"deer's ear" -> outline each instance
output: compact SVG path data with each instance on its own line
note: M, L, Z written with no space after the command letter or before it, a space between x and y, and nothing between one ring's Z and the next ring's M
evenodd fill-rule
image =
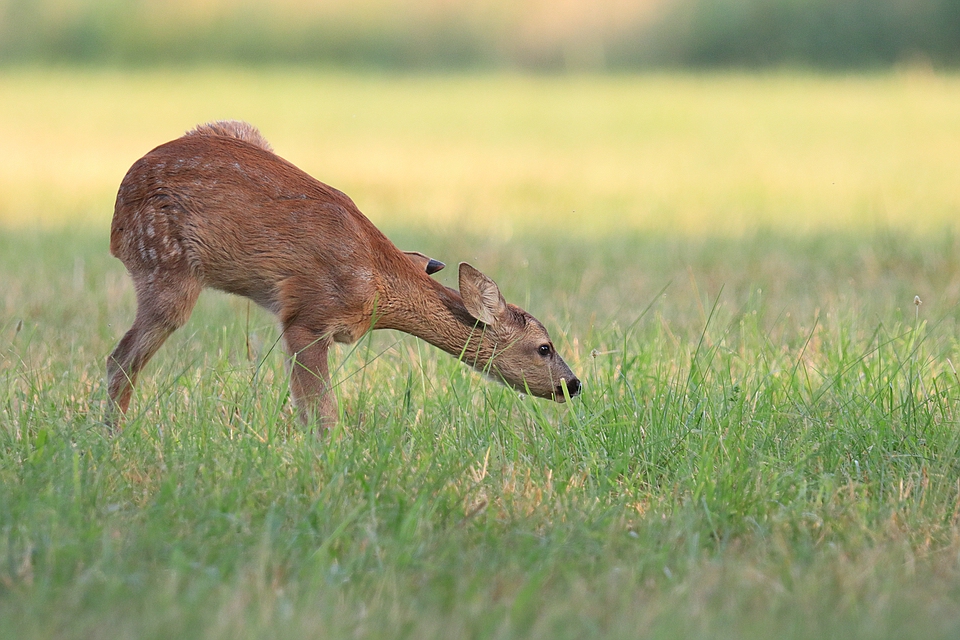
M459 263L459 283L460 293L467 311L475 318L488 325L496 325L507 308L506 303L498 287L494 281L467 263Z
M437 260L431 258L421 253L409 251L404 253L416 266L424 271L429 275L431 275L441 270L445 267L445 264Z

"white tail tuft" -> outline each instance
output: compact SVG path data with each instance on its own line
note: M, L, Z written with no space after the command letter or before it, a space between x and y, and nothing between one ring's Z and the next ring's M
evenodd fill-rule
M223 120L199 125L192 130L188 131L186 135L230 137L250 143L272 153L273 149L269 142L264 138L257 128L246 122L234 120Z

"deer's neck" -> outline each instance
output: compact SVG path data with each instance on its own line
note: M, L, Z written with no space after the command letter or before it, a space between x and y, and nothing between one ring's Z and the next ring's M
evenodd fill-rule
M473 318L466 309L459 293L429 278L417 278L415 285L404 284L387 288L383 293L382 311L378 310L376 328L396 329L418 337L456 357L463 356L463 360L474 367L482 368L493 355L493 346L490 340L489 329L485 330L484 325Z

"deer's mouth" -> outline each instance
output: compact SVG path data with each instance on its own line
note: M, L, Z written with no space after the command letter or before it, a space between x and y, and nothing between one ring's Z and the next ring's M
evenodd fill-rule
M497 376L488 374L490 378L515 389L520 392L529 394L535 397L551 400L560 403L565 403L567 396L573 398L581 394L582 388L582 383L575 377L568 381L561 379L561 383L549 390L543 389L542 387L538 390L529 387L527 382L523 381L514 382L510 381L501 375ZM564 385L566 385L566 394L564 391Z

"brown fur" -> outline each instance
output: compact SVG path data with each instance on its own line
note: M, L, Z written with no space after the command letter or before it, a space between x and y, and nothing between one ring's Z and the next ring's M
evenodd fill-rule
M328 349L333 341L352 343L372 328L396 329L418 336L512 386L541 397L564 401L563 384L576 396L580 383L554 350L544 326L520 308L505 303L495 283L468 264L460 264L459 293L428 277L444 265L419 253L402 253L365 217L345 194L316 180L276 155L254 126L237 122L221 122L198 127L182 137L158 147L133 164L120 185L111 229L110 252L123 262L133 279L138 305L135 321L107 361L108 390L115 407L125 413L137 375L170 334L186 322L201 290L207 286L247 297L277 315L291 362L291 392L304 420L319 419L324 427L336 421L335 399L329 388Z

